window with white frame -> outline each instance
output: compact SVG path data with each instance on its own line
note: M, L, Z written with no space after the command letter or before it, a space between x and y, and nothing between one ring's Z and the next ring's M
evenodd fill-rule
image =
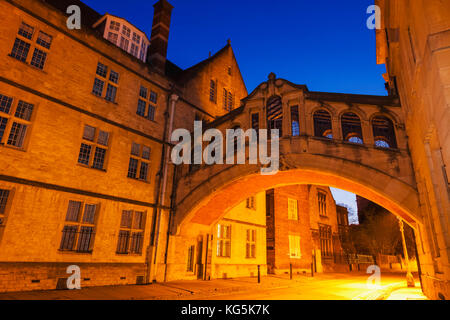
M128 171L128 177L133 179L137 179L143 181L148 181L148 177L150 165L150 147L149 147L135 143L132 143L131 153Z
M118 22L113 20L111 20L110 25L110 29L115 31L119 31L120 29L120 25L122 25Z
M298 200L296 199L288 198L288 219L291 220L298 220Z
M218 224L217 227L217 257L230 257L231 255L231 226L227 225Z
M290 258L300 259L301 257L300 238L300 236L298 235L288 235L289 239L289 252Z
M20 100L16 103L12 97L0 94L0 144L20 148L24 148L25 140L30 128L34 109L34 105L30 103Z
M103 97L103 93L106 101L115 102L118 88L119 77L119 73L109 68L105 65L99 62L97 66L96 74L92 91L93 94L99 97Z
M148 90L145 86L141 86L139 94L137 110L136 114L147 119L154 121L155 118L156 106L158 98L158 94L152 90Z
M84 165L88 166L95 169L104 170L106 159L106 155L108 150L109 140L109 133L88 125L85 125L81 144L78 159L78 163Z
M99 204L90 204L79 201L71 201L69 203L66 215L60 246L60 251L73 251L87 253L92 252L94 241L95 229L98 213Z
M142 254L142 250L144 237L144 233L146 218L146 212L130 210L123 210L122 214L116 253L121 254Z
M21 24L11 52L10 56L18 60L29 64L41 70L44 68L52 41L52 36L42 31L36 32L35 27L23 22ZM32 57L29 57L29 51L33 51Z
M256 230L252 229L247 229L246 240L246 258L256 258Z

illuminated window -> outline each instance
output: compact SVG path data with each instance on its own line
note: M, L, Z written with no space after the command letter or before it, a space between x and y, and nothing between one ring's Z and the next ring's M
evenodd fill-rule
M256 258L256 230L251 229L247 229L246 232L247 232L246 236L246 258Z
M217 227L217 249L216 253L217 257L230 257L231 255L231 226L219 224Z
M302 258L301 257L300 236L296 235L288 235L289 243L289 254L290 258L298 259Z
M98 204L83 204L82 202L70 200L66 214L65 224L62 232L62 236L60 246L60 250L65 251L74 251L86 253L92 252L95 232L95 228L98 212Z

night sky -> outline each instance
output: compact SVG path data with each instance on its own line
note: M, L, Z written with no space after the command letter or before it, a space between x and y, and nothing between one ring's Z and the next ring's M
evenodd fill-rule
M168 0L174 7L172 18L168 51L168 58L183 69L191 66L208 57L209 52L215 53L223 47L230 39L249 93L262 82L266 80L269 72L275 72L277 76L298 84L306 84L310 90L315 91L386 95L382 75L385 71L385 67L376 64L375 31L367 29L366 22L369 16L366 12L368 7L373 4L374 0L281 0L277 1L261 0ZM124 18L143 30L150 39L153 12L153 5L156 1L129 0L125 1L99 0L82 0L87 4L102 14L107 12ZM355 195L333 190L337 202L349 204L356 212Z

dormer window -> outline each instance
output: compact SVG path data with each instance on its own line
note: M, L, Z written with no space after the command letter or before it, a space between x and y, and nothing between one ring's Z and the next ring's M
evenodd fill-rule
M111 21L110 24L110 29L115 31L119 31L120 29L120 23L115 21Z
M135 41L138 45L140 42L141 37L137 34L138 33L133 32L133 37L132 39L134 43Z
M124 25L122 29L122 34L129 38L131 34L131 29Z

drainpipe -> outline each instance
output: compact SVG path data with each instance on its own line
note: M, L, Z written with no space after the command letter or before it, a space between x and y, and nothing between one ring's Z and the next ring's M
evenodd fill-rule
M162 185L162 189L159 201L161 206L165 206L165 198L167 182L167 173L168 169L170 148L165 145L163 152L163 160L162 164L163 168ZM157 218L155 222L156 228L156 234L154 240L154 247L153 266L154 264L152 279L155 275L158 254L157 256L161 223L162 207L158 208L158 213ZM174 115L175 107L177 101L179 97L175 94L171 94L169 98L170 109L169 116L170 117L168 130L166 130L165 135L165 142L170 143L170 136L172 132L173 128Z

